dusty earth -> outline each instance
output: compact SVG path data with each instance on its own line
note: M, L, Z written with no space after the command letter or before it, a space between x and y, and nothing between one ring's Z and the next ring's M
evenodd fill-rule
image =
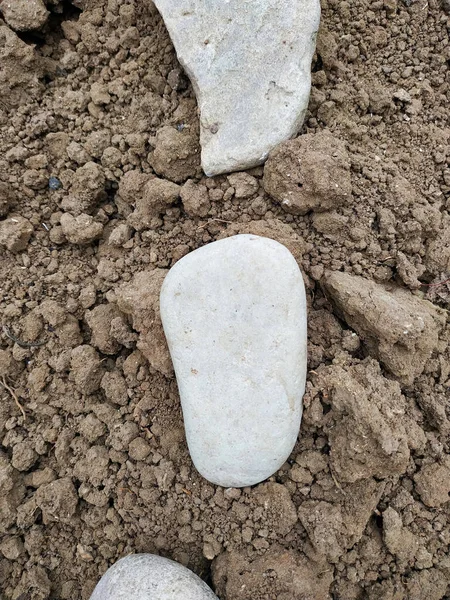
M99 577L116 559L132 552L149 551L181 561L206 580L222 600L437 600L450 597L450 405L450 163L449 0L323 0L322 27L313 64L313 91L302 137L276 148L265 167L206 180L199 167L198 122L194 94L178 63L164 27L150 0L113 0L41 1L0 0L0 147L1 350L0 363L0 593L3 600L87 599ZM214 487L195 473L186 448L177 389L158 314L158 292L167 269L190 250L238 231L271 236L290 247L305 274L309 306L309 371L303 423L295 450L283 468L268 482L243 490Z

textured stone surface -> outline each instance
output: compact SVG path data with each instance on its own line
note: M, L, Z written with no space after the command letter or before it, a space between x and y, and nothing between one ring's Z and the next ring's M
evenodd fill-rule
M202 165L206 174L211 175L248 168L263 162L273 147L297 133L301 126L308 103L310 88L310 68L320 16L320 0L228 0L214 3L196 0L154 0L162 15L177 52L178 58L193 83L200 110Z
M306 307L303 280L295 259L284 246L270 239L251 235L239 235L210 244L182 258L171 270L164 281L161 293L161 315L178 382L189 448L194 464L201 474L213 483L228 487L237 487L255 484L272 475L287 459L296 441L301 418L306 369Z
M113 565L103 576L91 596L90 600L217 600L217 597L201 579L188 569L175 562L165 558L149 554L138 554L125 557Z

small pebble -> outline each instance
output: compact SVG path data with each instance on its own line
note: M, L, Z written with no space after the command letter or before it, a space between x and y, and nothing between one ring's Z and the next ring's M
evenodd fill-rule
M49 180L48 185L51 190L55 191L61 188L62 186L62 182L56 177L50 177Z

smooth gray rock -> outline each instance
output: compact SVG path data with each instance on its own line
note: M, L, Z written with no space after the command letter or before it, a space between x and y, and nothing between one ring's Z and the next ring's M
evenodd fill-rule
M191 571L179 564L171 560L151 554L136 554L124 557L107 570L95 588L90 600L218 600L217 597L203 581Z
M270 239L251 235L237 235L208 245L189 254L176 263L164 280L160 300L161 317L176 374L183 411L188 446L196 468L209 481L227 487L241 487L255 484L267 478L279 469L288 457L297 439L301 419L306 373L306 306L303 279L297 263L286 247Z
M211 176L226 172L246 169L264 162L273 147L296 134L302 125L310 93L310 69L320 17L320 0L199 0L155 0L155 4L162 15L175 47L179 60L192 82L200 110L202 165L206 174Z

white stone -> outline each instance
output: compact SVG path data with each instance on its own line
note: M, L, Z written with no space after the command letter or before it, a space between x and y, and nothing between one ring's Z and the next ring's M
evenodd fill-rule
M162 15L175 47L179 60L192 82L200 110L202 165L206 174L210 176L226 172L246 169L264 162L273 147L296 134L302 125L310 94L311 64L320 17L320 0L159 0L155 0L155 4Z
M208 245L189 254L176 263L165 278L161 292L160 307L162 320L176 374L183 411L187 440L192 459L199 472L211 482L226 487L241 487L256 484L275 473L287 459L297 439L301 419L306 373L306 305L303 279L297 263L286 247L271 239L250 235L237 235Z
M218 600L216 596L204 582L190 570L175 562L165 558L149 554L134 554L120 560L107 570L95 588L90 600Z

